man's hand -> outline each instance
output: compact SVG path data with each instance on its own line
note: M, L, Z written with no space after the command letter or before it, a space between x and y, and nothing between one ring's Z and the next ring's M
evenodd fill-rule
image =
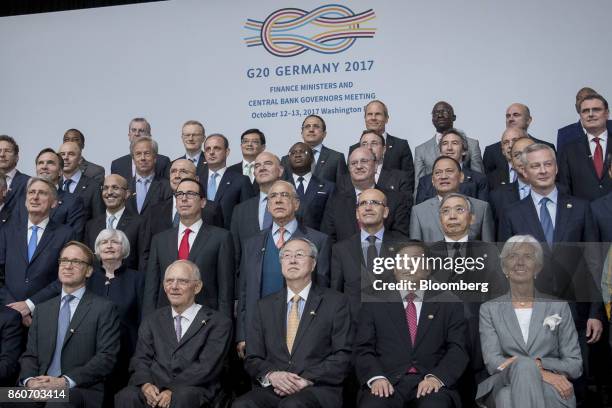
M246 342L244 341L242 341L237 343L236 348L238 356L242 359L245 359L246 353Z
M498 368L499 370L503 370L506 368L515 361L517 357L515 356L514 356L505 360Z
M160 398L160 393L158 388L154 385L150 383L146 383L141 386L141 390L143 394L148 405L152 407L156 407Z
M22 317L22 325L26 327L30 327L32 323L32 319L31 315L27 315Z
M285 395L290 395L295 393L301 390L300 385L300 380L304 380L298 375L293 373L282 371L276 371L268 374L268 379L275 390L279 391Z
M163 408L169 408L171 402L172 392L172 391L168 389L166 390L165 390L159 394L159 399L157 405L158 407Z
M67 380L63 377L41 376L35 378L41 381L38 388L48 390L54 390L63 389L67 387ZM34 379L33 379L28 382L28 387L29 385Z
M423 379L418 385L417 392L417 398L423 397L433 392L438 392L442 385L439 380L432 376Z
M20 301L18 302L14 302L7 305L8 306L21 313L22 317L24 317L31 314L31 311L27 305L28 304L24 301Z
M587 343L590 344L596 343L601 337L603 330L603 324L599 319L591 318L587 320L586 331Z
M371 394L376 395L374 396L382 397L386 398L393 395L394 389L390 382L385 378L380 378L371 383Z
M48 376L37 376L39 377L34 377L28 380L26 384L25 383L26 388L37 389L42 389L44 385L48 380Z
M553 373L549 371L545 370L541 370L542 377L543 381L551 385L555 388L562 398L566 400L570 398L573 394L573 388L572 383L568 381L566 377L562 375Z

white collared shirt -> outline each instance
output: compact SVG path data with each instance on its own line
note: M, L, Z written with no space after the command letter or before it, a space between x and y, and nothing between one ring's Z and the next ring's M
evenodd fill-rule
M193 322L197 314L202 307L200 304L194 303L180 314L181 318L181 338L184 336ZM174 320L178 313L171 307L173 322L173 330L174 328Z
M209 169L207 183L209 183L213 173L214 173L218 174L215 180L216 187L216 191L218 191L220 183L221 180L227 168L228 167L224 167L220 169L215 171Z
M197 167L199 163L200 157L202 157L202 153L200 152L199 152L194 156L189 155L189 154L187 151L185 154L185 159L191 161Z
M305 288L301 290L298 294L301 298L298 304L298 317L301 319L303 312L312 284L311 281ZM295 294L292 290L287 287L287 320L291 309L291 303L292 299Z
M321 142L319 145L312 147L313 153L313 164L317 164L319 159L320 155L323 145Z
M254 161L250 162L249 162L243 159L242 164L242 171L243 175L250 177L251 183L253 182L255 177L254 174ZM248 169L250 166L250 172Z
M7 192L10 188L13 180L16 175L17 170L16 167L9 172L5 175L7 187Z
M112 227L116 229L116 227L123 214L125 210L125 206L122 207L122 208L118 210L114 213L110 213L107 209L106 214L106 226L108 226L108 222L110 217L113 216L115 217Z
M382 168L382 164L377 164L375 175L375 182L378 183L378 182Z
M309 172L301 176L300 176L296 174L291 175L293 176L294 184L297 188L299 184L298 178L303 176L303 180L302 183L304 188L304 192L306 192L310 181L312 176L312 172Z
M549 200L546 205L550 215L553 227L555 227L556 219L556 215L558 200L558 191L556 187L546 196ZM543 197L545 197L537 193L532 189L531 190L530 194L537 212L539 218L541 221L541 207L540 202Z
M590 151L591 153L591 157L594 157L595 154L596 144L594 141L595 136L600 138L599 143L602 148L602 157L605 162L608 133L607 129L606 131L605 129L601 134L597 136L587 133L586 133L588 138Z
M173 194L172 197L172 220L174 220L174 218L177 212L176 203L176 199Z
M199 220L187 228L182 222L179 223L178 240L177 244L178 244L177 248L180 248L180 244L182 240L185 230L188 228L192 231L191 232L188 237L189 248L191 249L198 233L203 224L202 218Z

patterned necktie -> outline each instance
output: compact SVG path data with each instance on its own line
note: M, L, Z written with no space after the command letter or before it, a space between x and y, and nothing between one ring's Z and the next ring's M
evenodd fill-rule
M311 171L315 171L314 170L318 162L319 156L319 149L313 149L313 160L311 166Z
M303 181L304 183L304 177L300 176L297 178L298 184L296 191L301 201L302 200L303 200L305 195L305 191Z
M180 313L179 315L175 316L174 321L175 319L175 330L177 341L178 342L180 342L182 335L181 317Z
M276 247L280 249L285 243L284 234L286 230L285 228L281 226L278 230L279 237L277 241L276 242Z
M75 297L70 294L64 296L62 306L59 312L57 330L55 350L50 364L47 371L47 375L57 377L61 375L61 357L64 340L67 333L71 318L70 307L70 303Z
M510 183L514 183L516 181L517 177L517 172L512 167L509 172L509 181Z
M70 193L70 185L71 185L73 181L70 179L65 179L64 183L63 184L63 191Z
M207 198L213 201L215 200L216 192L217 189L216 180L218 173L214 172L210 175L207 191Z
M185 229L185 230L179 246L178 255L178 259L183 260L187 260L189 256L190 249L189 242L189 235L192 231L189 228Z
M417 296L413 293L408 293L406 296L406 301L407 303L405 311L411 342L414 347L417 333L417 317L416 308L414 300Z
M544 196L540 201L540 221L546 240L550 246L553 242L554 230L551 216L547 207L547 203L552 200Z
M136 198L137 210L139 214L141 213L147 193L148 189L147 186L149 182L149 180L144 178L141 178L137 180L136 187Z
M374 259L378 256L376 245L375 245L377 238L376 236L371 235L367 237L368 244L366 260L367 264L366 264L368 272L373 270L374 263Z
M593 157L593 162L596 173L600 180L603 174L603 150L599 140L601 140L598 136L593 139L596 145Z
M107 229L115 229L114 227L114 223L116 219L115 215L111 215L108 219L107 224Z
M38 236L37 232L40 227L33 225L31 228L32 231L30 239L28 243L28 262L30 262L35 252L38 242Z
M526 197L530 194L530 186L525 184L521 187L520 187L519 191L520 199L524 199Z
M287 347L290 353L291 353L297 332L299 324L299 302L301 297L297 294L292 297L291 302L291 306L287 322L287 326L286 339Z
M253 167L254 163L252 161L251 163L245 164L243 168L243 175L248 176L251 180L252 182L253 176Z

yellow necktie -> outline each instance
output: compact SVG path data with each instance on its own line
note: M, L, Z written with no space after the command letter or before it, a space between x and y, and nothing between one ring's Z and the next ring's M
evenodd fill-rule
M299 324L299 300L302 298L297 294L292 297L291 303L291 307L288 318L287 325L286 339L287 347L291 354L293 345L297 332Z

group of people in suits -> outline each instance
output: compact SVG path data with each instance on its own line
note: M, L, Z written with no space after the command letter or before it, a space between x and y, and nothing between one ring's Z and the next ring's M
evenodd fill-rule
M505 128L499 142L486 147L481 157L479 142L455 127L456 115L451 104L440 100L431 111L435 135L412 151L408 141L386 133L390 112L381 100L370 101L364 108L365 130L356 135L347 156L324 145L327 129L324 118L311 114L302 122L301 137L282 158L266 150L266 136L258 129L247 129L240 137L242 161L229 166L230 141L222 133L206 135L203 124L193 119L185 122L180 132L185 154L172 161L160 154L148 120L135 117L128 126L129 154L113 160L110 174L84 158L85 136L78 129L68 129L58 150L44 148L37 156L35 177L18 172L19 146L11 136L0 135L0 302L0 385L71 390L68 406L167 407L227 406L233 398L235 407L368 407L553 406L594 406L587 382L599 384L605 376L609 331L609 254L612 177L607 100L588 87L575 97L579 123L560 129L557 148L530 135L531 111L519 102L507 107ZM376 273L377 261L401 256L443 259L484 258L484 270L395 266ZM450 285L448 290L392 289L394 284L427 280ZM455 282L486 283L489 290L474 293L452 289Z

